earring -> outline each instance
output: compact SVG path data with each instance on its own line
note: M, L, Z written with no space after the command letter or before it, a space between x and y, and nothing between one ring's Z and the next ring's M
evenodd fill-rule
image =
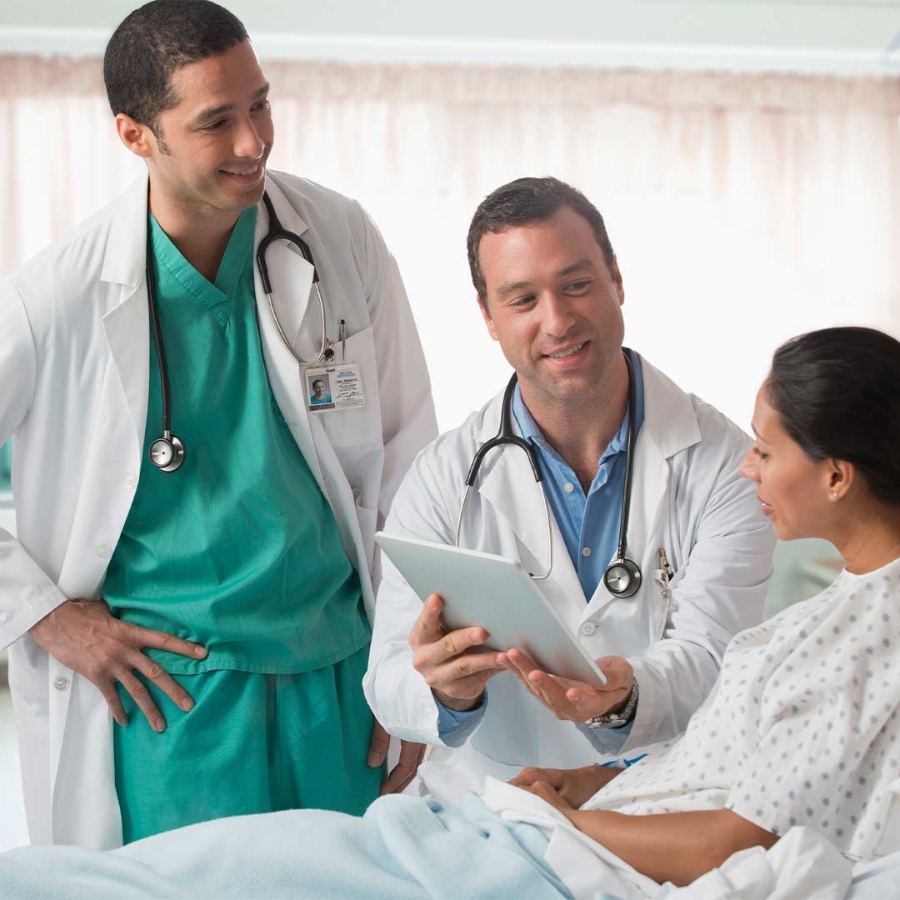
M840 499L839 496L838 492L834 491L830 491L830 498L832 501L836 501Z

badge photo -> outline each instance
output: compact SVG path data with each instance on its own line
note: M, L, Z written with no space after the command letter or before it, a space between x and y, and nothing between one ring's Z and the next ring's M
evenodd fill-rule
M342 363L338 364L307 368L304 373L308 411L312 413L334 410L343 410L358 409L366 406L359 363Z

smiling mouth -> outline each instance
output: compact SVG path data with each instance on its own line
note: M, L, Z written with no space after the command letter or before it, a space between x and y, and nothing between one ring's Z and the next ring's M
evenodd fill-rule
M226 168L220 169L220 172L230 177L245 180L252 180L258 178L263 170L263 163L260 161L253 165L237 168Z
M545 354L548 358L555 359L565 359L577 355L586 345L586 341L569 349L550 354Z

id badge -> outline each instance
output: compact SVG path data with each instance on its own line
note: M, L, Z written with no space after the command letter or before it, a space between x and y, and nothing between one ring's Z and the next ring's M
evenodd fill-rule
M332 410L344 410L359 409L365 407L365 398L360 365L356 363L342 363L330 365L306 368L304 372L304 381L306 392L308 412L317 413Z

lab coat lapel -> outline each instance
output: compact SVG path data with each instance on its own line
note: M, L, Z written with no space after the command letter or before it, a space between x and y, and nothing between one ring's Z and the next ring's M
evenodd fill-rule
M147 212L147 178L143 177L136 181L123 197L115 212L101 272L101 282L120 286L120 302L103 316L103 326L113 363L117 371L131 416L138 443L142 444L146 423L149 376L149 321L147 291L145 280Z
M263 288L258 266L254 265L254 276L258 324L269 381L276 401L296 441L319 484L325 490L316 451L315 441L325 439L324 430L319 422L312 423L307 411L301 367L282 339ZM277 240L269 246L266 257L273 290L272 299L284 332L289 338L298 354L306 358L314 357L322 337L317 310L311 310L309 301L314 269L293 246ZM302 235L308 228L271 178L267 179L267 190L284 229ZM269 228L269 219L264 206L261 202L258 208L253 254ZM316 323L306 323L307 312L316 312Z
M526 454L517 448L505 445L491 451L485 459L475 488L497 517L504 521L533 558L534 574L542 574L546 569L548 560L547 515L539 488L536 483ZM551 512L550 523L553 552L553 569L549 579L537 581L536 585L568 622L575 626L585 606L584 593L555 518ZM499 412L500 406L498 401L496 417L487 415L477 438L479 446L496 435L499 425Z
M644 421L636 441L630 512L626 538L626 555L640 564L643 578L642 592L651 588L652 571L658 567L658 546L652 541L659 532L659 523L670 475L669 459L702 439L690 397L642 358L642 371L644 383ZM609 594L601 580L582 617L589 618L615 598Z
M69 598L95 597L107 569L108 561L128 515L134 493L122 487L122 477L137 479L147 416L149 369L149 321L144 273L146 257L147 179L139 177L117 204L105 249L99 284L89 284L85 302L111 304L101 321L111 357L105 375L97 417L93 425L91 442L68 543L57 581L60 591ZM66 727L52 728L47 739L51 772L58 775ZM54 722L65 723L73 691L51 691L50 703ZM108 713L99 695L78 695L85 709L93 706L94 714L108 719ZM50 790L56 791L55 777ZM51 661L51 670L60 664ZM66 670L58 669L60 678Z

